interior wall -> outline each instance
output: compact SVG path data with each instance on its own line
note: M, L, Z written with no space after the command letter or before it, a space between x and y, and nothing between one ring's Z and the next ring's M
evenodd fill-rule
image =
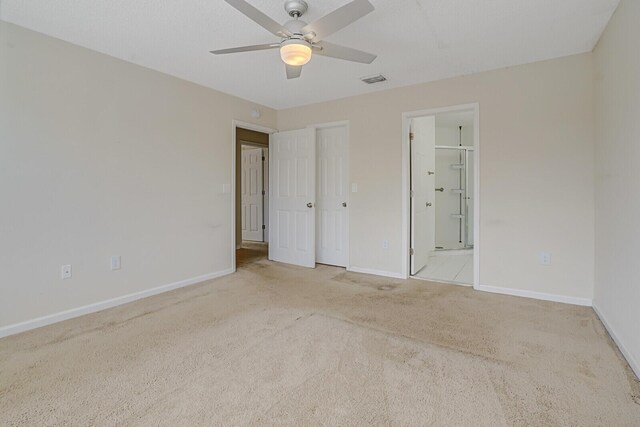
M640 1L623 0L615 13L594 52L596 75L596 106L597 116L595 210L596 249L594 306L636 372L640 377L640 334L637 329L640 324L640 252L640 174L638 166L640 162L640 28Z
M269 136L268 134L251 130L238 127L236 129L236 178L235 186L236 190L235 201L235 214L236 218L235 223L235 236L236 248L240 248L242 241L242 223L241 194L239 190L241 187L241 179L242 175L241 166L241 151L242 141L250 142L253 144L267 148L269 144Z
M402 151L402 113L478 102L480 106L481 187L480 226L480 281L482 285L569 297L588 304L593 296L594 222L594 127L592 54L574 56L435 82L384 91L301 107L278 111L278 128L282 130L301 128L311 124L345 120L350 120L351 166L351 182L357 184L359 192L351 194L351 267L380 271L399 276L403 272ZM552 253L552 266L541 266L538 255L542 250Z
M436 247L441 247L447 249L464 249L464 242L460 242L460 220L450 216L456 214L460 211L460 203L459 194L451 194L451 189L464 188L466 181L464 175L460 185L460 172L451 168L451 164L461 164L460 155L464 159L464 152L457 150L437 149L435 153L436 161L436 187L443 187L445 191L436 193L435 203L436 221L435 235L436 239ZM462 132L458 125L438 123L440 115L436 115L436 146L451 146L458 147L461 140L463 146L473 147L474 143L473 125L462 125ZM469 220L468 240L472 243L473 227L473 209L469 209ZM473 180L473 169L470 168L469 188L466 193L472 198L474 189ZM463 210L465 205L463 202Z
M0 212L0 257L3 275L0 290L0 327L193 278L231 270L231 263L231 157L232 119L275 127L276 111L260 106L262 118L256 121L250 116L255 104L0 21L0 195L3 203ZM122 270L110 272L111 255L121 255ZM61 281L62 264L72 264L73 278Z

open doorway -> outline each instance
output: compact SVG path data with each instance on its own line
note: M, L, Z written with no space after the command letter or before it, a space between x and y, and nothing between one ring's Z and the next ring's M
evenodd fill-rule
M236 267L238 267L267 258L269 235L269 161L269 134L253 130L236 127L236 193L236 210L235 232L236 248Z
M419 113L404 118L408 130L408 192L409 230L408 275L414 278L472 286L476 281L477 267L476 245L477 233L477 195L479 186L477 180L477 152L478 138L476 105L464 107Z

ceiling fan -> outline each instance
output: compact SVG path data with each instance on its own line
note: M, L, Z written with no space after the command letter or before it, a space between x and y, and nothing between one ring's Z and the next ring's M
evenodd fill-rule
M303 65L309 62L312 52L316 54L356 62L370 64L376 59L376 55L323 41L323 39L356 21L374 10L373 5L367 0L354 0L319 19L310 24L299 19L308 9L307 3L303 0L286 0L284 6L285 10L293 19L281 25L259 10L244 0L224 0L229 4L261 26L276 36L281 38L280 42L225 49L210 51L214 54L226 54L279 48L281 58L286 66L287 79L291 79L300 77Z

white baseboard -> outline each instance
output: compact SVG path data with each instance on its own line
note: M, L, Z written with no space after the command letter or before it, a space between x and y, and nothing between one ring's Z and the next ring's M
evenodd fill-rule
M573 297L561 295L524 290L508 288L496 287L492 286L478 285L473 288L480 291L529 298L535 299L583 306L592 306L592 299Z
M370 269L355 267L347 267L347 271L358 273L380 276L393 278L404 279L404 276L400 273L391 272L378 270Z
M69 319L92 313L127 303L144 298L195 284L227 275L235 272L235 268L225 270L195 277L150 289L83 306L22 322L0 327L0 338L16 334Z
M614 341L628 363L629 365L636 375L636 377L640 378L640 363L634 359L632 355L627 349L614 331L604 315L595 302L592 306L595 312Z

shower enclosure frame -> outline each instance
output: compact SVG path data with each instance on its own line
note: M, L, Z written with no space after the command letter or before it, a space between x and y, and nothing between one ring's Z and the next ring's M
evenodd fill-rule
M410 278L410 235L411 231L410 224L410 160L409 133L411 120L416 118L460 111L473 111L474 117L474 135L473 139L474 157L474 199L473 208L474 228L473 269L474 273L473 282L473 288L478 290L482 289L481 282L480 258L481 254L481 242L480 233L481 229L480 212L481 203L480 184L480 172L481 168L480 153L480 103L467 104L413 111L402 113L402 133L401 137L402 161L402 242L401 250L402 268L401 273L392 277Z
M468 169L469 161L469 152L475 153L475 147L471 146L440 146L436 145L434 150L451 150L464 151L464 167L461 169L464 170L464 192L461 194L461 210L464 211L459 214L463 215L464 223L464 227L461 227L461 239L463 244L463 248L445 249L434 249L437 251L441 251L465 249L474 249L474 244L469 244L469 218L469 202L471 199L468 195L470 178L469 177ZM475 197L475 187L474 189L474 199ZM475 229L475 222L474 224L474 231ZM475 163L474 165L474 171L475 169Z

